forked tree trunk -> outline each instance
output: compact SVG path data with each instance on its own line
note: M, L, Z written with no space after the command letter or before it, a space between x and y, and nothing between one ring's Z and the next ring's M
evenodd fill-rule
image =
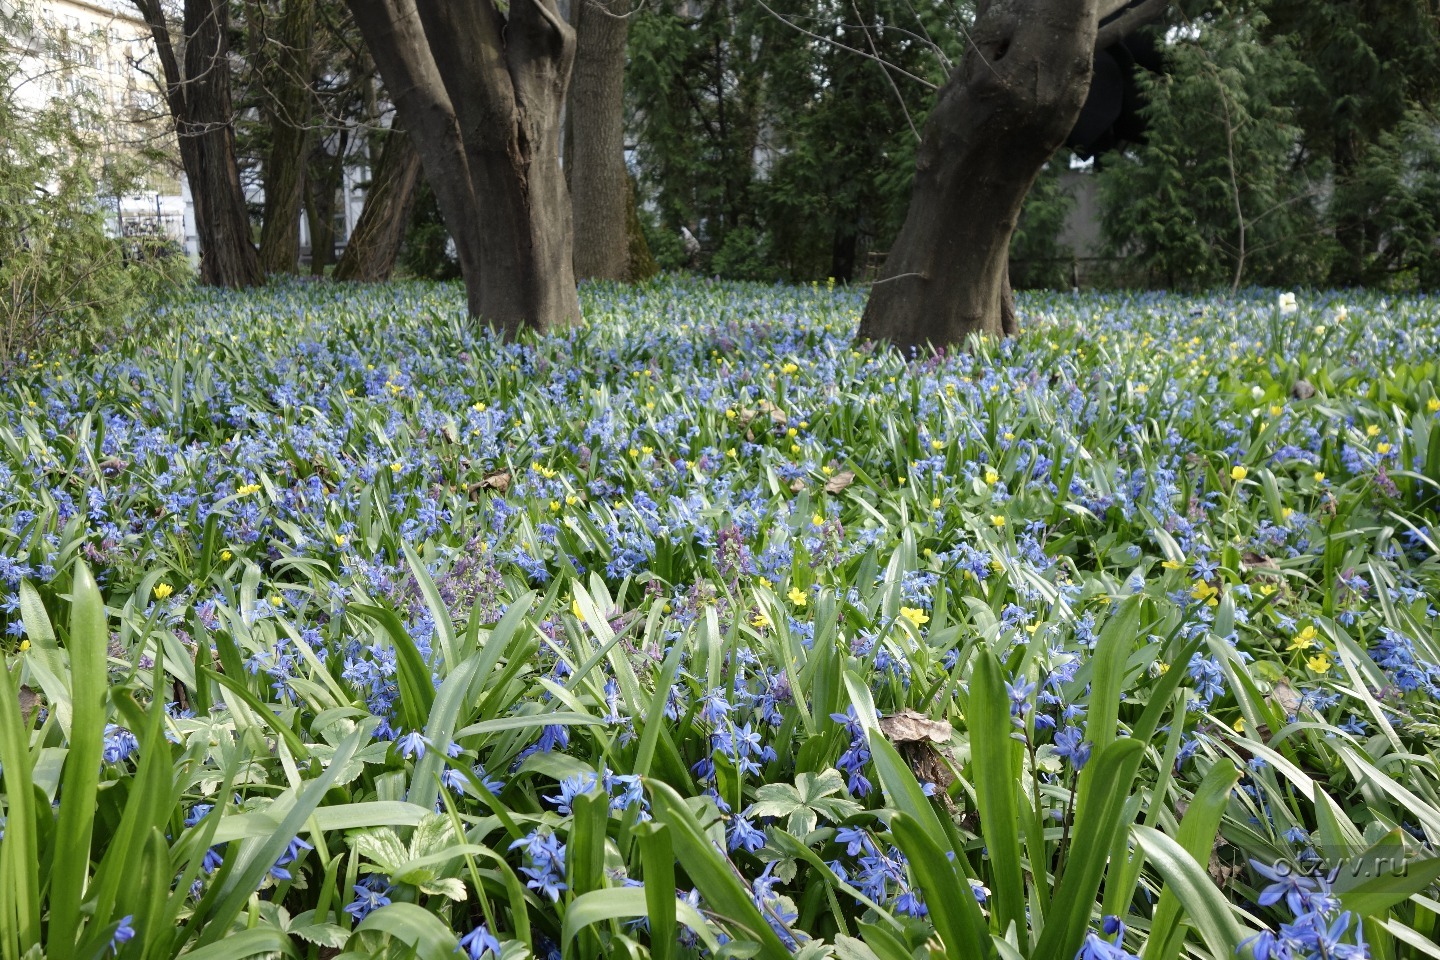
M342 183L344 158L348 148L349 131L343 130L339 133L337 151L333 154L327 151L322 144L317 144L310 154L305 185L305 209L311 237L311 276L323 277L325 269L334 263L336 194Z
M166 96L180 147L182 165L190 185L201 254L200 276L203 284L239 288L257 285L262 278L236 162L229 64L229 8L225 0L185 0L180 41L184 57L183 68L160 0L133 0L150 28L165 79Z
M574 219L574 268L577 279L603 279L624 281L632 279L627 234L627 206L630 184L624 161L624 71L630 0L574 0L573 22L577 39L574 73L566 115L567 129L566 175L572 199Z
M861 339L887 340L902 350L959 343L974 333L999 337L1015 330L1007 267L1010 240L1025 197L1040 170L1068 135L1083 104L1090 80L1100 0L981 0L964 57L941 91L923 132L907 219L886 260L884 273L874 286L858 331Z
M347 0L404 125L409 130L456 246L471 314L509 338L528 326L542 331L574 324L580 316L572 263L572 210L559 159L560 115L574 57L575 34L559 15L554 0L512 0L504 13L494 0Z
M418 189L421 163L409 136L402 130L393 129L385 134L361 214L332 275L335 280L362 282L384 282L389 279L395 267Z
M299 219L304 199L304 171L310 140L311 93L310 88L312 38L315 15L315 0L287 0L277 37L261 37L265 104L264 111L271 130L271 148L263 166L265 197L259 252L261 268L267 273L288 273L297 270L299 251Z

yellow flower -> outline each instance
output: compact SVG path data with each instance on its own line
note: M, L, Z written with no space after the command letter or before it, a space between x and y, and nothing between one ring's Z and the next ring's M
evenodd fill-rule
M221 552L220 559L223 561L227 562L233 559L233 553L228 549L226 549Z
M18 648L20 652L24 652L30 649L31 645L29 639L23 639L20 643Z
M770 625L770 619L763 613L757 613L750 618L751 626L757 629L764 629Z
M1313 475L1313 480L1317 483L1323 482L1325 479L1325 474L1320 471L1316 471Z
M403 464L399 462L393 462L390 466L392 473L396 474L400 473L403 469Z
M737 457L737 453L736 448L732 447L726 450L726 456L733 459Z
M579 497L573 494L568 494L565 498L565 503L572 506L579 502Z
M334 535L334 541L337 546L344 546L347 541L346 535L338 533Z
M792 587L787 595L792 604L798 607L806 607L808 600L806 593L797 587Z
M1325 673L1329 671L1333 663L1332 659L1328 653L1322 652L1312 657L1308 658L1306 662L1308 667L1313 671L1317 673Z
M1270 404L1269 411L1270 416L1275 417L1280 416L1283 411L1283 406L1277 403L1278 404Z
M984 482L988 485L993 485L998 481L999 477L998 473L992 469L986 471L984 478Z
M734 420L738 415L737 411L733 408L728 408L725 412L725 416L729 419Z
M1272 584L1267 583L1260 586L1260 591L1263 596L1268 597L1275 593L1276 587Z
M1006 524L1006 518L1002 515L991 515L990 520L993 526L997 528L1003 528Z
M1174 560L1166 560L1162 562L1162 567L1168 570L1176 570L1184 568L1184 562Z
M1427 410L1432 413L1440 412L1440 398L1432 397L1427 402Z
M1377 444L1376 450L1378 454L1383 455L1389 453L1392 447L1391 443L1385 442Z
M941 440L935 439L930 442L931 449L937 451L943 449L945 443Z
M173 588L169 583L161 582L156 585L153 591L155 599L160 600L164 600L173 594Z
M1287 520L1294 514L1294 509L1289 507L1284 507L1281 511L1281 516L1282 520Z
M1244 733L1246 728L1244 717L1240 717L1234 722L1232 726L1237 733Z
M1366 427L1366 436L1372 438L1376 436L1380 433L1380 428L1376 425L1373 424Z
M943 500L939 497L933 497L931 503L931 509L937 510L941 507Z
M795 427L791 427L787 429L786 434L788 437L793 438L798 435L798 431Z
M799 368L798 365L792 362L788 362L782 366L782 373L789 374L793 374L797 372Z
M550 510L553 512L560 512L562 504L557 500L550 500L549 503Z
M282 596L278 594L270 596L270 601L271 605L277 608L283 606L284 600Z
M259 484L252 484L241 485L237 490L237 496L246 496L260 491L261 487Z
M909 621L913 625L917 627L921 626L929 621L928 615L921 608L901 607L899 612L901 617Z
M824 522L823 514L817 513L812 516L811 521L812 525L817 526L821 526Z
M769 590L773 585L771 581L764 577L759 577L758 581L760 585Z
M1316 630L1313 624L1307 626L1297 634L1287 648L1287 650L1303 650L1313 648L1316 644Z
M1164 662L1157 662L1156 667L1157 675L1163 676L1168 673L1171 668L1171 664Z
M1243 481L1248 475L1248 470L1245 466L1237 465L1230 470L1230 476L1233 481Z
M1210 606L1218 605L1218 589L1204 580L1196 580L1193 585L1191 593L1192 598L1203 602Z

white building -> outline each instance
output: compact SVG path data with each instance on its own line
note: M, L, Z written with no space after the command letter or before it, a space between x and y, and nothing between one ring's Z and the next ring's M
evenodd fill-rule
M62 102L74 104L83 127L93 135L97 163L123 155L131 158L148 157L134 194L99 198L114 212L114 231L126 235L164 235L195 252L193 217L187 217L188 199L162 94L150 72L156 65L150 31L133 6L120 0L0 0L0 32L11 56L18 57L20 70L8 93L23 108L36 109Z

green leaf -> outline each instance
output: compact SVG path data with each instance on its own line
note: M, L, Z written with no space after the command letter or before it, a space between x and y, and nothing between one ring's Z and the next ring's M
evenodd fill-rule
M104 739L108 636L106 607L91 572L83 561L77 561L73 576L70 633L67 649L70 661L71 704L72 716L69 747L64 770L49 899L52 949L71 947L78 940L80 903L89 877L91 845Z
M1019 776L1009 699L999 664L992 651L985 649L978 656L971 679L970 704L966 717L969 725L972 756L972 778L975 786L980 822L994 879L994 920L999 931L1005 931L1013 924L1020 935L1022 948L1028 940L1024 886L1021 864L1019 805L1016 794Z
M5 688L0 694L0 769L7 806L7 820L3 837L0 841L0 944L8 957L18 957L40 942L40 896L38 840L35 829L36 812L28 727L24 724L19 707L19 665L10 674L0 669L0 682Z
M447 924L434 914L413 903L394 902L369 913L356 929L356 935L371 931L377 931L403 943L413 949L418 960L453 960L458 946L457 937Z
M674 853L668 826L648 821L636 830L640 847L647 914L649 918L651 946L651 960L672 960L676 953L677 905Z
M1227 759L1222 759L1211 766L1195 792L1181 821L1177 838L1180 846L1196 861L1208 863L1229 797L1240 775L1234 764ZM1150 937L1144 952L1144 960L1173 960L1182 945L1183 936L1178 930L1181 903L1175 891L1167 885L1163 890L1152 919Z
M400 691L400 713L406 729L416 731L424 730L433 705L435 693L430 670L403 624L393 610L374 605L352 604L349 610L375 619L386 631L396 652L396 662Z
M575 899L566 910L561 937L562 949L567 949L582 929L594 924L617 919L651 916L645 890L634 888L619 888L591 891ZM708 950L719 951L720 945L700 912L684 900L674 900L675 916L698 935Z
M731 931L734 938L754 941L758 945L759 955L766 960L786 960L791 954L754 905L749 889L736 874L728 861L706 834L681 797L668 785L656 780L647 780L652 797L652 810L655 820L670 828L676 855L709 907Z
M932 839L915 819L906 813L896 813L892 819L891 828L897 845L905 854L918 885L924 894L930 917L950 957L993 956L993 949L983 916L967 879L959 874L945 855L943 847Z
M1173 892L1213 957L1232 958L1245 934L1223 894L1210 879L1205 870L1177 841L1150 827L1135 825L1133 834L1149 862L1159 871L1168 890Z
M1144 743L1127 738L1113 741L1105 748L1095 753L1080 775L1077 791L1076 820L1061 880L1052 900L1051 911L1045 918L1045 926L1033 956L1050 960L1069 960L1080 947L1095 905L1097 893L1118 833L1126 825L1125 805L1144 750Z

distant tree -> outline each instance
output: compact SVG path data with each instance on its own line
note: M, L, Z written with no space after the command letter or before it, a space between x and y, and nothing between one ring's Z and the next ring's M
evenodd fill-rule
M390 278L396 266L418 192L422 164L408 135L401 128L372 134L370 142L371 155L379 157L374 164L362 211L333 272L334 280L383 283Z
M1128 5L1121 0L979 0L964 56L941 90L926 122L918 151L909 211L861 319L859 338L888 341L902 349L959 343L972 334L1000 336L1017 330L1008 276L1008 248L1026 195L1040 171L1071 131L1087 93L1100 18Z
M151 30L162 70L167 103L178 138L182 164L190 186L201 256L200 277L205 284L240 288L259 284L263 275L251 235L249 218L236 159L230 67L231 22L228 0L184 0L180 23L170 23L163 0L132 0Z
M572 212L559 157L561 111L568 86L575 48L574 32L559 14L554 0L517 0L503 7L494 0L347 0L405 127L409 130L454 241L465 282L470 313L509 337L528 327L545 330L567 326L580 320L572 260Z
M314 133L311 122L315 98L311 84L313 65L316 0L249 0L246 10L248 30L251 36L250 65L256 76L259 109L270 143L261 167L264 190L264 206L259 248L260 266L267 273L290 273L298 269L300 213L304 202L305 166Z
M1434 0L1272 0L1251 4L1265 14L1267 50L1290 49L1305 70L1291 91L1295 124L1303 131L1298 145L1307 160L1329 160L1333 178L1333 195L1328 213L1339 248L1331 266L1328 282L1343 285L1382 282L1407 259L1394 257L1385 223L1390 208L1407 203L1403 177L1387 177L1371 165L1394 163L1396 138L1414 132L1414 122L1440 126L1440 5ZM1380 197L1375 191L1386 180L1400 192Z
M1174 288L1227 286L1234 292L1244 280L1289 284L1323 281L1334 250L1323 231L1320 207L1324 171L1298 147L1302 134L1290 101L1306 69L1286 43L1264 40L1265 19L1259 11L1218 9L1180 24L1165 52L1169 67L1165 74L1142 76L1148 132L1145 143L1108 160L1101 174L1105 231L1110 245L1137 265L1146 281Z
M636 198L625 162L625 121L624 78L627 34L632 12L630 0L573 0L571 18L577 37L574 71L566 112L565 169L574 215L574 264L576 277L628 281L655 272L642 234L631 229Z
M642 178L656 209L661 236L671 241L687 229L702 243L704 266L717 254L733 263L770 260L749 255L761 239L756 157L766 132L767 50L764 39L772 18L759 6L731 0L655 0L637 8L630 35L630 60L626 76L633 112L633 128ZM687 257L675 243L676 266L684 265Z
M39 78L21 74L21 58L7 34L25 35L44 28L28 20L12 19L0 8L0 186L0 376L23 355L54 349L86 349L126 328L126 316L149 297L183 283L191 268L176 245L159 237L116 237L112 233L114 211L96 200L136 189L143 164L137 156L120 151L101 158L106 145L96 133L104 121L99 106L87 98L57 99L41 107L28 106L18 88Z

